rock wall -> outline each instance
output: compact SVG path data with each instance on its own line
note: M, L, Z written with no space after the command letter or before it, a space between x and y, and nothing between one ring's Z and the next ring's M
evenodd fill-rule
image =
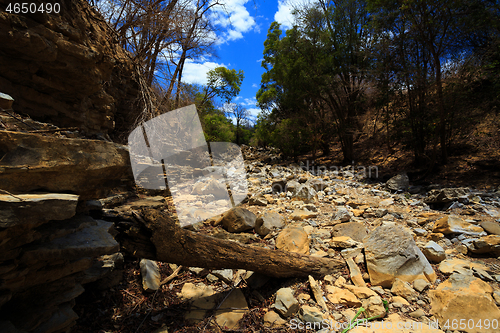
M79 316L72 310L77 296L84 292L84 285L91 282L97 282L104 288L118 282L122 273L120 266L123 262L123 256L118 252L120 248L114 237L113 223L93 218L91 212L100 209L100 201L95 200L130 177L129 157L126 147L112 142L61 137L61 134L47 135L23 133L15 131L0 131L0 332L35 332L39 333L66 332L74 325Z
M138 94L138 85L134 77L134 66L127 53L117 43L112 32L99 13L84 0L60 0L61 10L59 14L13 14L5 12L7 2L0 1L0 91L15 98L14 108L18 113L30 115L34 119L54 124L63 127L78 127L88 134L106 133L115 138L127 131L138 115L138 108L136 102ZM39 4L46 1L33 1Z

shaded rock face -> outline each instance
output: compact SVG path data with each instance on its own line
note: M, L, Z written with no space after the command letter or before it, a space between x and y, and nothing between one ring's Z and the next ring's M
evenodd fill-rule
M69 192L81 195L80 199L95 198L104 195L106 191L121 184L122 179L132 179L129 157L127 147L118 144L97 140L67 139L14 132L0 131L0 138L0 178L1 188L12 193L23 193L34 191Z
M60 14L10 14L4 11L0 12L0 44L2 48L0 55L0 90L16 99L12 108L37 120L53 123L61 127L78 127L88 133L107 133L113 135L127 131L130 124L137 116L140 109L135 102L138 95L138 85L134 78L133 64L124 50L115 42L110 28L105 24L100 15L85 0L63 0L58 2L61 6Z

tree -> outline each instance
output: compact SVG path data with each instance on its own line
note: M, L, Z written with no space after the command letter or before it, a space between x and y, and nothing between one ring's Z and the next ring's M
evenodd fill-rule
M273 23L270 27L265 45L263 66L267 71L262 76L261 88L257 94L257 99L261 108L269 110L277 115L278 121L293 117L298 119L308 130L313 141L309 143L313 151L318 144L322 146L324 154L328 152L328 145L332 138L332 133L336 132L341 144L345 162L350 163L354 158L353 142L355 133L358 128L358 117L361 113L364 97L365 84L370 68L370 38L368 24L369 18L364 1L351 0L325 1L321 0L318 7L306 7L295 12L298 24L286 32L286 36L282 38L279 24Z
M217 96L224 102L228 104L239 94L241 85L244 78L244 73L242 70L228 69L225 67L217 67L214 69L207 72L207 84L203 91L203 98L199 105L203 105L207 101Z
M236 130L235 128L236 134L235 133L236 140L236 144L241 144L242 132L242 126L244 121L248 120L249 114L248 110L245 108L240 104L236 104L232 103L232 104L227 105L226 112L230 117L234 117L234 118L236 122Z

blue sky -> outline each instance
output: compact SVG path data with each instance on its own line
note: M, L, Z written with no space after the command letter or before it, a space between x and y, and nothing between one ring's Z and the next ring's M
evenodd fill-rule
M292 3L288 0L223 0L226 5L226 11L216 18L214 16L214 22L217 28L217 41L215 47L216 56L206 57L199 59L194 59L187 63L183 73L183 81L188 83L201 84L206 83L206 72L218 66L224 66L230 69L243 70L245 77L238 97L233 101L245 106L255 117L260 110L256 105L256 94L260 86L261 76L264 70L261 66L261 61L263 57L264 44L270 24L274 21L281 23L284 30L290 28L293 20L291 13L293 3L298 4L297 0Z

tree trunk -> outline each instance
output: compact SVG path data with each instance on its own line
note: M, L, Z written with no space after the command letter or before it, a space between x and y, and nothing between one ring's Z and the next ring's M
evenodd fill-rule
M303 276L321 276L334 273L345 266L344 260L340 259L323 258L276 250L265 249L261 247L245 245L233 241L223 240L183 229L176 225L175 221L163 212L148 208L143 208L141 212L141 224L123 228L119 223L118 228L120 233L118 237L124 251L133 256L193 267L199 267L211 269L244 269L279 278Z

